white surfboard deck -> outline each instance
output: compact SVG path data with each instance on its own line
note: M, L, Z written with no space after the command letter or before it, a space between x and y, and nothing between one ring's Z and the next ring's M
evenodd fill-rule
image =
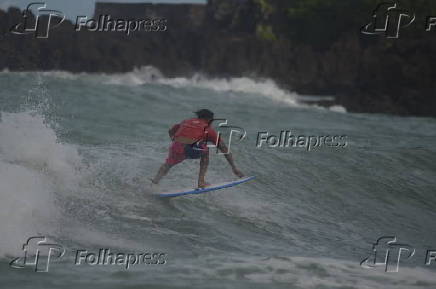
M235 186L249 181L255 178L255 176L250 176L248 177L244 177L234 181L226 182L218 184L213 184L207 187L203 188L198 188L194 189L192 188L179 191L166 192L160 193L155 194L160 197L176 197L185 195L196 194L200 194L208 192L227 188Z

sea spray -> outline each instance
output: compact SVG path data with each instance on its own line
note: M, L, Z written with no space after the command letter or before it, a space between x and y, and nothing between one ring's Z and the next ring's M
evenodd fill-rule
M0 256L17 254L25 240L29 237L42 234L49 235L56 230L59 213L54 203L54 192L65 190L74 184L76 167L80 164L80 158L75 148L59 143L56 136L55 132L44 123L44 119L40 115L30 112L21 112L19 113L2 113L2 118L0 124L0 204L0 235L2 239L0 250Z

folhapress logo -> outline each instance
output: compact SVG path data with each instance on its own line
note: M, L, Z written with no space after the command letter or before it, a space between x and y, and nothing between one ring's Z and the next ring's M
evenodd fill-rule
M372 22L364 26L361 30L362 33L371 35L378 34L384 34L388 38L399 38L401 29L410 26L415 20L415 14L403 9L399 9L397 3L380 3L374 11L373 16Z
M397 238L392 236L387 237L382 237L378 239L376 243L374 243L372 248L373 254L361 262L361 266L368 269L378 267L384 267L385 272L398 272L399 270L400 259L405 257L406 259L410 259L415 253L415 249L409 245L405 244L401 244L397 243Z
M221 139L222 134L224 133L228 134L228 142L226 148L226 150L220 152L218 146L214 144L208 144L207 146L210 148L216 148L216 153L219 154L227 154L231 153L231 147L232 143L239 142L243 141L246 137L247 133L245 129L241 127L228 124L228 120L226 119L214 119L214 121L222 121L218 124L217 133L217 138L216 143L218 144L220 139Z
M23 246L24 256L16 258L10 262L10 267L18 269L24 268L27 266L33 266L36 273L37 272L48 272L50 263L53 257L59 259L65 254L65 250L62 246L58 244L48 243L46 237L36 236L38 237L30 237L27 241Z
M376 243L373 244L372 249L373 253L368 257L363 260L360 264L363 268L370 269L374 269L377 267L384 267L384 272L398 272L399 270L400 260L407 260L412 258L415 254L415 249L411 246L407 244L403 244L397 243L397 238L393 236L385 236L378 239ZM425 266L431 266L436 264L436 250L427 250L425 254ZM423 253L421 257L424 257Z
M397 39L400 37L400 33L401 29L411 26L415 22L416 18L415 13L402 9L398 8L399 4L392 2L390 3L382 3L377 6L373 13L372 20L370 23L361 28L361 33L369 35L383 35L388 38L393 38ZM434 27L436 27L436 16L426 16L426 20L421 22L425 23L425 32L429 32L433 30Z
M62 12L55 10L47 9L47 5L42 2L36 2L34 3L30 3L27 7L23 12L23 17L22 22L15 25L10 29L11 33L20 35L27 34L34 34L35 38L41 38L46 39L49 35L49 31L57 27L65 20L65 16ZM35 17L32 17L32 8L35 12ZM46 19L46 21L41 21Z

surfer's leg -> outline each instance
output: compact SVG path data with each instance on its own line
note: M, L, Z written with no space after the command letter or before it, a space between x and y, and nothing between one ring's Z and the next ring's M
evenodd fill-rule
M205 177L207 170L209 162L209 152L207 151L203 153L202 152L200 159L200 168L198 182L198 187L204 187L206 186Z
M153 184L157 184L160 182L161 178L165 176L173 166L181 162L185 159L184 144L179 143L177 142L173 142L170 146L168 156L165 163L161 166L158 172L154 178L153 177L152 182Z
M165 176L169 171L173 165L172 164L164 163L160 168L156 176L152 179L152 183L154 184L158 184L163 176Z

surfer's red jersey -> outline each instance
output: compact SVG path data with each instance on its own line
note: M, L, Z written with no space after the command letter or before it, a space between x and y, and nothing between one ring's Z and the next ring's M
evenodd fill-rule
M207 120L198 118L188 119L183 121L179 124L174 125L170 130L170 135L173 135L173 138L176 139L181 137L191 139L195 142L200 141L213 142L216 146L218 143L218 137L217 133L214 129L209 126L209 122Z
M167 164L174 165L181 162L187 158L199 158L203 154L208 154L208 148L206 143L211 142L218 146L219 140L218 135L214 129L208 126L210 122L204 119L195 118L185 120L180 123L173 126L169 132L170 136L173 140L170 146L169 153L166 162ZM190 140L188 144L180 142L179 139Z

